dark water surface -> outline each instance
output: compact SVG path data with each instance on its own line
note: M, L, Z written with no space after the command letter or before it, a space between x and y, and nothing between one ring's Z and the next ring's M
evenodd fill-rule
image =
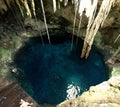
M25 75L24 76L24 81L21 82L22 87L39 103L41 104L45 103L52 104L57 104L65 100L66 99L71 99L76 97L82 93L82 92L87 90L91 85L95 85L99 83L108 79L108 76L102 56L101 55L97 50L93 49L92 50L88 59L81 59L80 56L82 44L82 40L79 40L79 44L78 45L74 45L73 49L71 51L71 39L69 39L68 34L70 37L70 34L66 33L56 33L54 37L51 38L52 42L52 44L51 45L46 42L43 46L41 43L39 37L32 38L26 43L24 47L21 48L18 52L15 57L15 62L19 72L20 72Z

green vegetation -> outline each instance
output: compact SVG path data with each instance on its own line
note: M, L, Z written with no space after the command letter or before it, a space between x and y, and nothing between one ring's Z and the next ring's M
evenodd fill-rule
M3 63L7 62L5 61L10 61L11 59L11 54L10 50L6 49L2 47L0 47L0 61Z

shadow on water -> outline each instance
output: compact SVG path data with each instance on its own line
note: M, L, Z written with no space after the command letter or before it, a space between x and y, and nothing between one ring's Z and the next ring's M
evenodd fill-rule
M14 61L19 72L24 75L22 80L18 79L19 82L21 82L21 86L40 104L46 103L51 104L57 104L65 100L66 99L71 99L75 98L80 95L81 95L81 93L87 90L90 86L98 84L108 79L108 76L104 62L103 57L93 46L93 48L87 60L85 59L81 59L80 56L81 51L83 42L80 38L78 44L78 46L74 45L73 49L71 51L71 34L64 32L57 32L53 34L51 34L51 38L52 44L49 44L45 35L44 38L45 43L43 46L40 41L40 37L34 37L29 39L25 44L16 54L14 58Z

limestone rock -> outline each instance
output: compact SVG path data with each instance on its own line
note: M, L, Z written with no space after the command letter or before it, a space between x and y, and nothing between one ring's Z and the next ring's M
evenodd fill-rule
M120 76L116 77L111 77L109 80L102 83L98 85L90 87L89 91L85 92L79 97L73 100L67 101L64 102L58 105L57 107L120 107L120 101L119 103L120 95Z

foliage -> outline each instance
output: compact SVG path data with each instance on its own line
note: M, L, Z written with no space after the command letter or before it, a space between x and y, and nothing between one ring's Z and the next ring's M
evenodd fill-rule
M2 47L0 47L0 60L1 62L5 62L11 60L11 55L10 50L6 49Z

